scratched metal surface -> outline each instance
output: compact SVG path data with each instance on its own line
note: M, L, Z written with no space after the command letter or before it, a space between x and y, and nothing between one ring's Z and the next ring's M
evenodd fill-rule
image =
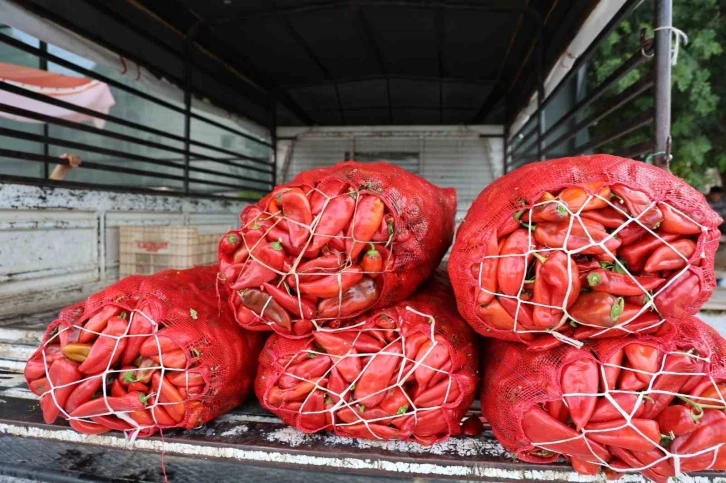
M308 435L284 426L278 418L264 410L253 400L201 428L191 431L168 431L162 436L128 442L121 433L89 436L76 433L63 422L47 426L42 420L36 397L27 390L22 375L25 360L38 344L45 327L55 311L12 319L0 320L0 474L26 478L49 461L42 458L24 462L19 457L3 456L3 444L8 448L37 444L34 448L48 447L38 454L57 454L70 450L78 452L78 457L109 462L117 458L130 458L139 463L149 481L156 481L162 452L178 466L175 481L200 481L200 473L191 470L206 460L220 462L220 477L214 476L213 465L209 465L209 473L202 473L201 481L238 481L244 472L244 481L256 481L246 476L254 473L256 467L271 467L295 471L277 474L280 478L267 481L299 481L299 469L306 469L305 478L333 482L317 475L321 472L338 472L345 475L345 481L355 481L346 475L358 474L387 478L415 478L415 482L443 479L506 481L598 481L602 479L578 475L564 462L544 466L520 462L502 448L488 430L479 437L456 437L428 448L412 443L355 440L327 434ZM698 481L726 482L726 473L710 472L699 475ZM646 480L639 475L628 475L619 481L638 482ZM75 481L84 475L70 474L68 481ZM67 471L59 466L52 471ZM99 472L99 481L107 480ZM235 478L225 480L227 473Z

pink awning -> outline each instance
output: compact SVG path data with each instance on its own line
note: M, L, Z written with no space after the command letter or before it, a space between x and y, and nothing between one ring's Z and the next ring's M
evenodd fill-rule
M42 70L0 62L0 81L73 104L107 114L115 101L108 85L96 80L59 74ZM5 91L0 91L0 103L6 104L58 118L79 122L91 121L96 127L103 128L105 124L104 120L38 101ZM40 123L36 120L1 112L0 116L23 122Z

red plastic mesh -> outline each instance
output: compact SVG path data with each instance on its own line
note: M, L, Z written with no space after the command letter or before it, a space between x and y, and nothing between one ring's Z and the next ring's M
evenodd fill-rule
M560 453L572 457L555 444L581 439L591 444L591 436L597 432L588 424L571 438L559 439L543 424L539 441L528 439L523 426L524 415L536 406L548 410L547 403L564 401L567 406L569 397L592 394L568 393L562 389L563 371L568 365L585 359L597 361L599 390L595 395L600 399L606 398L617 408L618 414L614 419L622 421L622 427L636 428L630 422L635 418L656 420L663 409L671 405L690 406L683 397L722 412L718 417L726 422L725 410L726 378L726 341L712 328L695 317L689 317L677 325L666 323L657 335L641 337L633 336L589 342L581 349L566 345L544 352L525 350L521 344L498 340L487 340L483 363L485 368L481 396L483 414L491 424L494 434L507 450L515 453L522 460L535 463L548 463L557 459ZM641 464L631 461L626 462L628 469L620 468L615 460L622 458L623 451L606 445L612 456L607 462L594 454L580 458L613 471L641 471L650 478L659 481L690 471L710 469L726 469L726 450L722 449L723 442L708 444L696 452L684 453L674 449L676 440L669 446L661 440L651 442L658 460L642 459ZM649 381L645 387L637 390L625 390L621 388L624 376L633 371L627 356L619 363L612 362L611 356L632 343L658 348L660 352L658 371L639 371ZM616 388L606 387L605 368L620 368ZM627 409L612 398L631 393L639 398L637 404ZM673 357L688 357L687 370L668 370L675 367ZM644 453L631 451L637 459ZM595 419L601 409L596 409L591 419ZM703 393L707 388L713 392L707 396ZM565 424L573 424L569 418Z
M324 328L304 339L289 339L276 334L271 337L262 352L255 390L262 405L282 418L284 422L306 432L331 431L342 436L384 440L415 440L423 444L432 444L460 431L460 422L473 401L477 383L478 350L476 336L456 312L450 287L444 276L435 276L412 297L389 308L370 312L357 320L353 327L342 329ZM352 342L346 346L337 346L330 342L342 337ZM316 370L300 371L301 364L306 364L309 370L315 364Z
M665 318L674 322L698 311L712 293L715 284L714 258L720 234L717 228L722 220L708 205L703 195L680 179L661 169L644 163L608 155L594 155L560 159L527 165L497 180L484 190L473 204L459 230L449 261L449 271L457 298L459 311L476 331L485 336L546 346L546 339L555 344L554 338L577 345L580 338L620 336L634 331L654 331ZM575 265L583 279L588 270L599 269L599 261L612 262L610 269L624 273L629 280L636 280L632 275L660 277L664 280L656 289L648 290L637 282L646 301L634 309L628 298L625 302L625 315L610 324L593 323L573 315L570 305L564 303L574 287L572 272L568 273L568 280L553 290L561 296L562 304L550 305L537 302L537 284L526 280L536 264L534 255L548 257L556 252L565 252L569 268ZM623 248L649 236L656 237L662 246L671 247L684 261L684 267L656 273L645 273L642 267L636 268L625 265L619 255ZM594 236L592 220L584 220L586 210L579 208L573 211L558 198L546 199L545 193L557 194L567 187L584 186L588 198L582 207L592 202L601 202L624 220L621 225L604 228L606 238ZM515 215L526 218L549 204L567 217L559 232L565 238L562 242L550 241L542 230L527 230L526 223L519 223ZM519 290L509 294L503 293L495 273L494 287L488 282L486 264L495 261L501 266L507 258L525 260L530 272L512 274ZM663 213L670 207L670 211L694 224L699 233L677 235L679 239L696 245L689 257L673 246L676 231L658 222L649 226L646 217ZM618 185L647 194L650 204L641 211L632 208L618 197L609 195L618 191ZM500 254L501 244L515 229L525 233L524 250L515 254ZM552 324L532 323L531 311L538 311L538 306L557 314ZM652 308L662 317L651 324L634 323ZM497 317L494 309L502 301L509 303L504 317ZM583 230L586 245L576 247L575 230ZM623 235L634 230L641 232L626 242ZM569 320L578 323L579 330L572 330ZM586 264L594 262L596 268L582 268ZM486 296L496 296L491 306ZM608 194L606 199L601 195L603 187ZM581 285L589 289L586 278ZM655 247L646 252L652 254Z
M266 331L272 330L289 337L307 336L317 327L332 325L339 326L342 320L355 318L366 310L387 306L407 298L435 270L449 246L453 236L456 201L455 189L442 189L399 167L385 163L358 163L353 161L302 173L289 184L277 187L256 205L247 207L241 215L242 227L224 237L220 245L220 277L232 290L230 301L238 322L246 329ZM308 199L304 202L285 199L297 189Z
M71 420L71 425L82 431L103 432L94 422L115 429L125 429L133 436L149 436L161 428L174 427L193 428L234 408L247 398L252 388L257 358L264 341L260 334L241 330L216 290L218 267L213 265L183 270L167 270L150 276L130 276L79 303L64 309L46 331L42 344L29 359L25 373L28 384L41 398L41 405L47 422L52 422L57 415ZM113 403L119 383L125 392L131 390L128 383L146 382L146 390L137 389L148 397L145 416L117 410ZM83 361L71 362L62 355L79 343L95 345L108 344L105 350L99 350L98 364L82 365ZM73 408L93 398L108 401L101 411L78 418L70 416L66 400L76 399ZM93 315L114 308L121 329L111 331L111 318L106 324L89 329ZM85 397L80 396L83 384L96 380L98 386ZM55 375L53 366L62 363L70 368ZM181 397L182 405L173 397L177 392ZM78 369L75 376L67 375Z

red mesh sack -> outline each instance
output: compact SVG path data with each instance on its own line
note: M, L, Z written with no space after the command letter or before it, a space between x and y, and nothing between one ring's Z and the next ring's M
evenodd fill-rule
M432 444L460 431L459 423L473 401L477 383L477 359L476 336L456 312L448 281L433 280L407 300L385 309L375 310L358 319L353 327L338 329L323 328L304 339L289 339L276 334L269 339L261 354L255 390L262 405L280 417L284 422L305 432L330 431L342 436L383 440L415 440L423 444Z
M345 162L332 167L303 172L289 184L277 187L257 204L247 207L241 214L242 227L224 236L219 245L220 277L231 290L230 303L240 326L251 330L274 331L289 337L308 336L315 328L353 318L369 309L384 307L405 299L435 270L450 245L453 236L456 201L455 189L440 189L422 178L391 164Z
M718 245L720 217L709 207L703 195L680 179L659 168L644 163L608 155L592 155L529 164L495 181L477 197L460 228L448 264L460 313L480 335L519 341L544 350L566 342L579 346L584 339L616 337L635 332L644 333L655 331L666 318L675 322L697 312L712 293L715 282L713 257Z
M726 470L726 342L713 328L694 317L688 317L676 325L665 322L656 334L648 336L632 336L588 342L580 349L565 345L543 352L524 350L521 344L493 340L488 343L481 399L482 409L495 435L507 450L514 452L520 459L535 463L551 463L561 454L568 457L576 471L590 475L597 474L601 468L611 477L626 472L640 472L657 482L692 471Z
M114 430L126 430L132 437L152 435L161 428L193 428L231 410L247 398L252 388L257 358L263 342L259 334L242 330L235 322L231 312L215 292L218 269L215 265L179 271L169 270L153 275L128 277L81 302L64 309L56 320L49 325L41 345L26 363L25 376L31 391L39 396L45 422L51 424L60 416L68 420L72 428L85 433L96 434Z

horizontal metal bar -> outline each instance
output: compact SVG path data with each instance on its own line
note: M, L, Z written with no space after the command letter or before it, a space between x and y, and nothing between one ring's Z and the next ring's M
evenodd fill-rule
M484 86L492 86L496 84L497 80L484 78L470 77L442 77L415 75L386 74L374 74L372 75L365 75L358 77L342 77L327 81L316 82L315 86L329 86L352 83L376 81L403 80L419 82L445 83L457 83ZM304 82L300 83L288 83L280 86L283 88L288 89L302 88L309 87L309 83Z
M652 88L654 82L651 76L640 80L607 102L596 112L574 126L554 141L548 144L544 152L548 153L554 150L558 146L576 136L584 129L600 121L637 97Z
M512 153L517 152L515 151L520 150L527 141L538 132L537 123L532 123L530 131L526 135L522 135L521 139L509 138L512 140L509 152Z
M132 168L128 168L109 164L86 162L81 166L90 169L112 172L120 172L148 176L156 178L160 178L184 181L184 177L182 176L158 173ZM22 151L12 150L0 148L0 156L35 162L45 162L57 164L68 165L66 161L56 157ZM202 180L194 178L190 178L190 182L215 186L226 187L241 190L245 189L262 190L265 188L254 187L246 185L238 185L208 180ZM264 185L264 182L259 183Z
M655 113L655 108L649 108L630 119L629 121L622 125L618 126L617 130L613 132L604 134L597 138L575 148L574 152L581 154L587 151L596 149L625 135L641 127L653 122Z
M84 75L135 95L146 100L184 115L184 109L169 102L134 88L114 79L89 69L80 66L67 60L30 45L4 34L0 34L0 41L17 49L36 56ZM273 147L270 143L238 130L225 125L201 115L192 113L192 117L204 122L268 147Z
M603 81L596 86L595 89L579 102L571 109L550 126L548 130L544 133L544 139L546 139L574 116L588 107L598 100L614 85L618 82L626 75L647 61L648 59L639 50L627 60Z
M633 158L652 152L653 146L653 140L649 138L624 149L624 151L617 153L619 156L627 158Z
M93 126L77 122L66 120L5 104L0 103L0 112L5 112L19 116L30 118L50 124L60 125L72 129L129 142L180 154L185 154L184 150L180 148L176 148L137 137L97 128ZM242 167L228 162L239 158L217 158L204 156L193 152L189 154L196 160L205 161L212 161L220 164L238 167ZM211 174L218 174L238 179L260 181L258 180L241 176L223 173L211 170L199 171ZM272 176L272 171L254 167L244 167L250 170L263 173ZM167 159L167 161L175 161L172 159ZM201 170L204 168L196 168Z
M91 183L62 180L62 181L46 179L0 174L0 182L21 184L45 187L67 188L74 189L84 189L96 191L106 191L164 196L186 197L208 199L218 199L222 200L256 202L260 198L239 197L227 196L204 193L187 193L170 189L166 190L157 190L146 188L142 188ZM245 189L237 187L238 191Z
M178 141L183 142L185 138L173 134L106 114L41 94L13 85L0 80L0 90L4 90L10 92L29 98L77 112L142 131ZM190 140L191 144L215 151L231 155L258 164L271 167L271 163L261 158L257 158L245 155L211 145L198 141Z

